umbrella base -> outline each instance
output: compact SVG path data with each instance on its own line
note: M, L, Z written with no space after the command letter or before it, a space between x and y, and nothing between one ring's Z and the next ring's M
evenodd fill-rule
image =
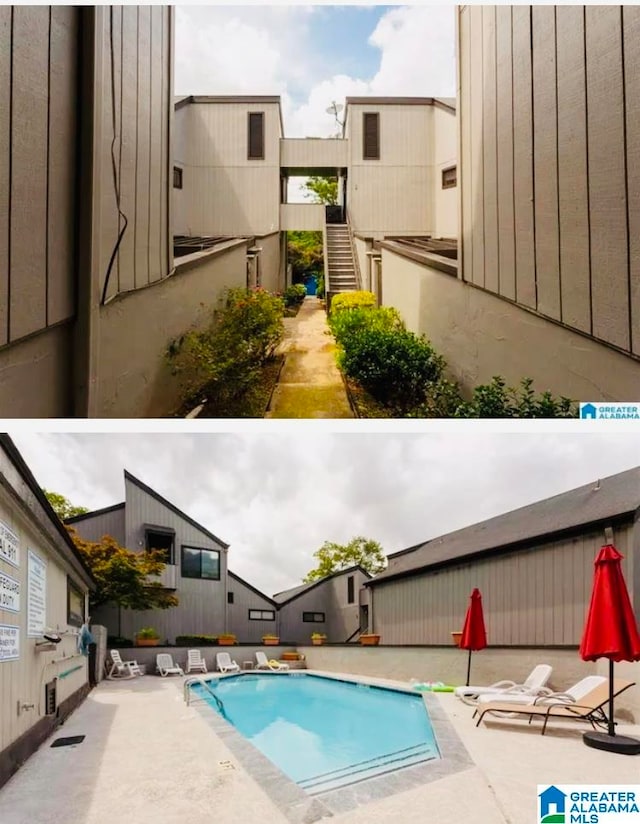
M640 739L622 735L610 735L606 733L596 732L588 732L583 734L583 740L584 744L592 748L614 752L621 754L634 755L640 754Z

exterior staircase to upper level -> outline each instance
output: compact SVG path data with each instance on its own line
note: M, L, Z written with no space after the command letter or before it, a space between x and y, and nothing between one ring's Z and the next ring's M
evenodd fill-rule
M326 256L325 267L327 292L333 294L357 290L359 288L356 265L348 225L344 223L327 223L325 227L326 237Z

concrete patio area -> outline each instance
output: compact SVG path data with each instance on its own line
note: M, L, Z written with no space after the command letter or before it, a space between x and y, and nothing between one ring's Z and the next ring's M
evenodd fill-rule
M120 818L140 824L186 822L193 824L252 822L312 822L324 816L321 796L305 805L292 806L288 784L266 790L254 779L250 762L237 756L207 719L219 718L202 703L187 707L183 700L182 679L145 676L134 680L102 682L64 724L0 791L0 821L4 824L106 824ZM639 782L640 759L585 748L580 738L587 725L558 723L542 738L537 727L506 719L475 727L471 709L450 694L430 694L457 733L469 756L456 773L403 789L402 773L414 769L426 769L426 765L392 774L399 777L395 794L361 804L348 812L328 815L335 822L378 824L397 818L415 821L420 811L428 811L428 819L483 824L531 824L536 814L536 784L566 783L631 784ZM51 749L53 738L85 734L84 742L75 746ZM368 682L408 687L406 683L362 678ZM640 727L625 726L620 732L640 735Z

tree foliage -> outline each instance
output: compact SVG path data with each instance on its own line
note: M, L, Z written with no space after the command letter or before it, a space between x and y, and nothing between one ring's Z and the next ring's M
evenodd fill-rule
M42 489L45 495L58 517L62 520L78 515L84 514L89 511L86 507L75 506L63 495L46 489Z
M165 567L163 550L155 550L134 552L122 546L112 537L107 535L97 542L87 541L80 537L74 527L67 527L74 544L91 572L97 586L90 596L90 603L94 607L109 603L133 610L166 609L177 605L179 600L159 583L150 581L148 576L156 576L161 574Z
M334 205L338 204L338 180L334 177L321 177L313 176L308 178L303 185L307 190L304 194L305 198L324 205Z
M356 536L344 545L327 541L313 554L317 561L317 566L308 573L303 580L304 583L309 583L325 577L333 573L356 565L360 565L371 574L375 575L386 567L386 558L380 542L360 536Z
M322 231L290 231L287 236L288 254L288 262L291 263L294 281L303 279L304 275L323 272L323 250Z

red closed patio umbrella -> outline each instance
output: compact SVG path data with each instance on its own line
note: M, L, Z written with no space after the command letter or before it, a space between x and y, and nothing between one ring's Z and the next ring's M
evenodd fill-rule
M487 639L483 613L482 600L481 594L478 588L474 588L470 597L470 604L466 614L465 621L459 646L469 651L468 660L466 685L469 685L470 676L471 652L481 650L487 647Z
M615 732L613 686L614 662L640 660L640 635L624 578L621 565L622 556L611 543L601 548L594 562L595 570L591 599L580 647L580 654L583 660L594 661L603 657L609 659L609 702L608 733L585 733L583 740L589 746L601 749L632 754L640 753L640 740L623 736L617 736Z

